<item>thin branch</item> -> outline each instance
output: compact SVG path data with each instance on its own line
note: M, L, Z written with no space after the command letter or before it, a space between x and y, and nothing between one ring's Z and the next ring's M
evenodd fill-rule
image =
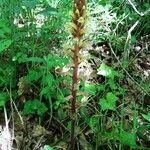
M135 29L139 22L139 21L140 20L136 21L132 27L128 30L128 35L126 41L126 45L128 43L131 38L131 32Z
M123 70L128 76L131 80L133 82L143 91L149 96L150 96L150 95L140 84L136 81L135 80L128 72L125 68L122 67L122 63L120 61L117 57L114 51L113 52L113 47L112 49L111 44L109 44L111 51L114 56L118 62L120 66L121 66Z
M128 1L136 13L142 17L145 15L146 15L150 12L150 8L143 13L144 12L139 12L136 7L131 0L128 0Z
M131 0L128 0L128 1L136 13L142 17L143 15L144 17L144 13L139 12L136 7Z

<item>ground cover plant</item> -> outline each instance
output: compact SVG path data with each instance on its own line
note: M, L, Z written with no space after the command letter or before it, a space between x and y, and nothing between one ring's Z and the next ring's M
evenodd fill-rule
M146 150L150 149L150 18L150 0L57 0L0 0L0 150L110 150L122 150L137 149Z

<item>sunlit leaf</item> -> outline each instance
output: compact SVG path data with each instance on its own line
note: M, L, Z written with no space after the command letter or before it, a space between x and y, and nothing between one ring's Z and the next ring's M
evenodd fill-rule
M51 146L47 145L45 145L44 148L40 149L43 150L54 150Z
M111 78L113 78L118 75L117 71L115 71L112 67L105 65L107 64L102 63L101 66L96 70L98 71L97 74Z
M101 107L102 111L104 111L108 109L111 110L115 110L116 106L116 102L118 98L117 99L116 95L111 92L109 92L108 94L107 92L106 98L103 98L99 100L99 104Z

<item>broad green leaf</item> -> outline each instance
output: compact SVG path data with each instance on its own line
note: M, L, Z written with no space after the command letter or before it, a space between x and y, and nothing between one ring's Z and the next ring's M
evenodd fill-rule
M12 40L7 39L5 40L1 40L0 43L0 53L1 53L11 45L12 41Z
M136 134L134 133L130 133L123 131L120 133L119 139L122 144L130 146L131 148L135 148L136 146Z
M143 118L150 122L150 111L149 114L148 112L146 116L146 114L142 114Z
M85 83L85 88L84 89L87 93L91 95L95 95L97 91L97 86L98 85Z
M107 64L102 63L101 66L96 70L98 71L97 74L108 77L109 78L115 78L113 77L118 76L117 70L116 72L112 67L105 65Z
M116 97L117 96L112 93L113 92L108 92L110 93L107 93L106 98L104 98L100 99L99 104L101 107L102 111L104 111L108 109L111 110L115 110L116 106L116 102L118 98Z

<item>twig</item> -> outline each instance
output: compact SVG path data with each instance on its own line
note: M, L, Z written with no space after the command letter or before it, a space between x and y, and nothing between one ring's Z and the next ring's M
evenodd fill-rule
M113 47L112 49L111 44L109 44L111 51L115 57L119 64L122 68L124 72L128 75L132 82L133 82L143 91L144 91L149 97L150 95L138 82L134 80L134 78L130 75L126 69L122 67L122 63L120 61L117 57L114 51L113 52Z
M131 32L135 29L139 22L139 21L140 20L136 21L132 27L128 30L128 35L126 41L126 45L128 43L131 38Z
M135 12L141 16L141 17L144 16L144 13L139 12L131 0L128 0L128 1L133 8Z
M114 34L116 30L117 30L120 23L130 15L128 14L122 18L117 24L115 29L113 30Z
M139 12L136 7L131 0L128 0L128 1L136 13L142 17L145 15L146 15L150 12L150 8L143 13L144 12Z

